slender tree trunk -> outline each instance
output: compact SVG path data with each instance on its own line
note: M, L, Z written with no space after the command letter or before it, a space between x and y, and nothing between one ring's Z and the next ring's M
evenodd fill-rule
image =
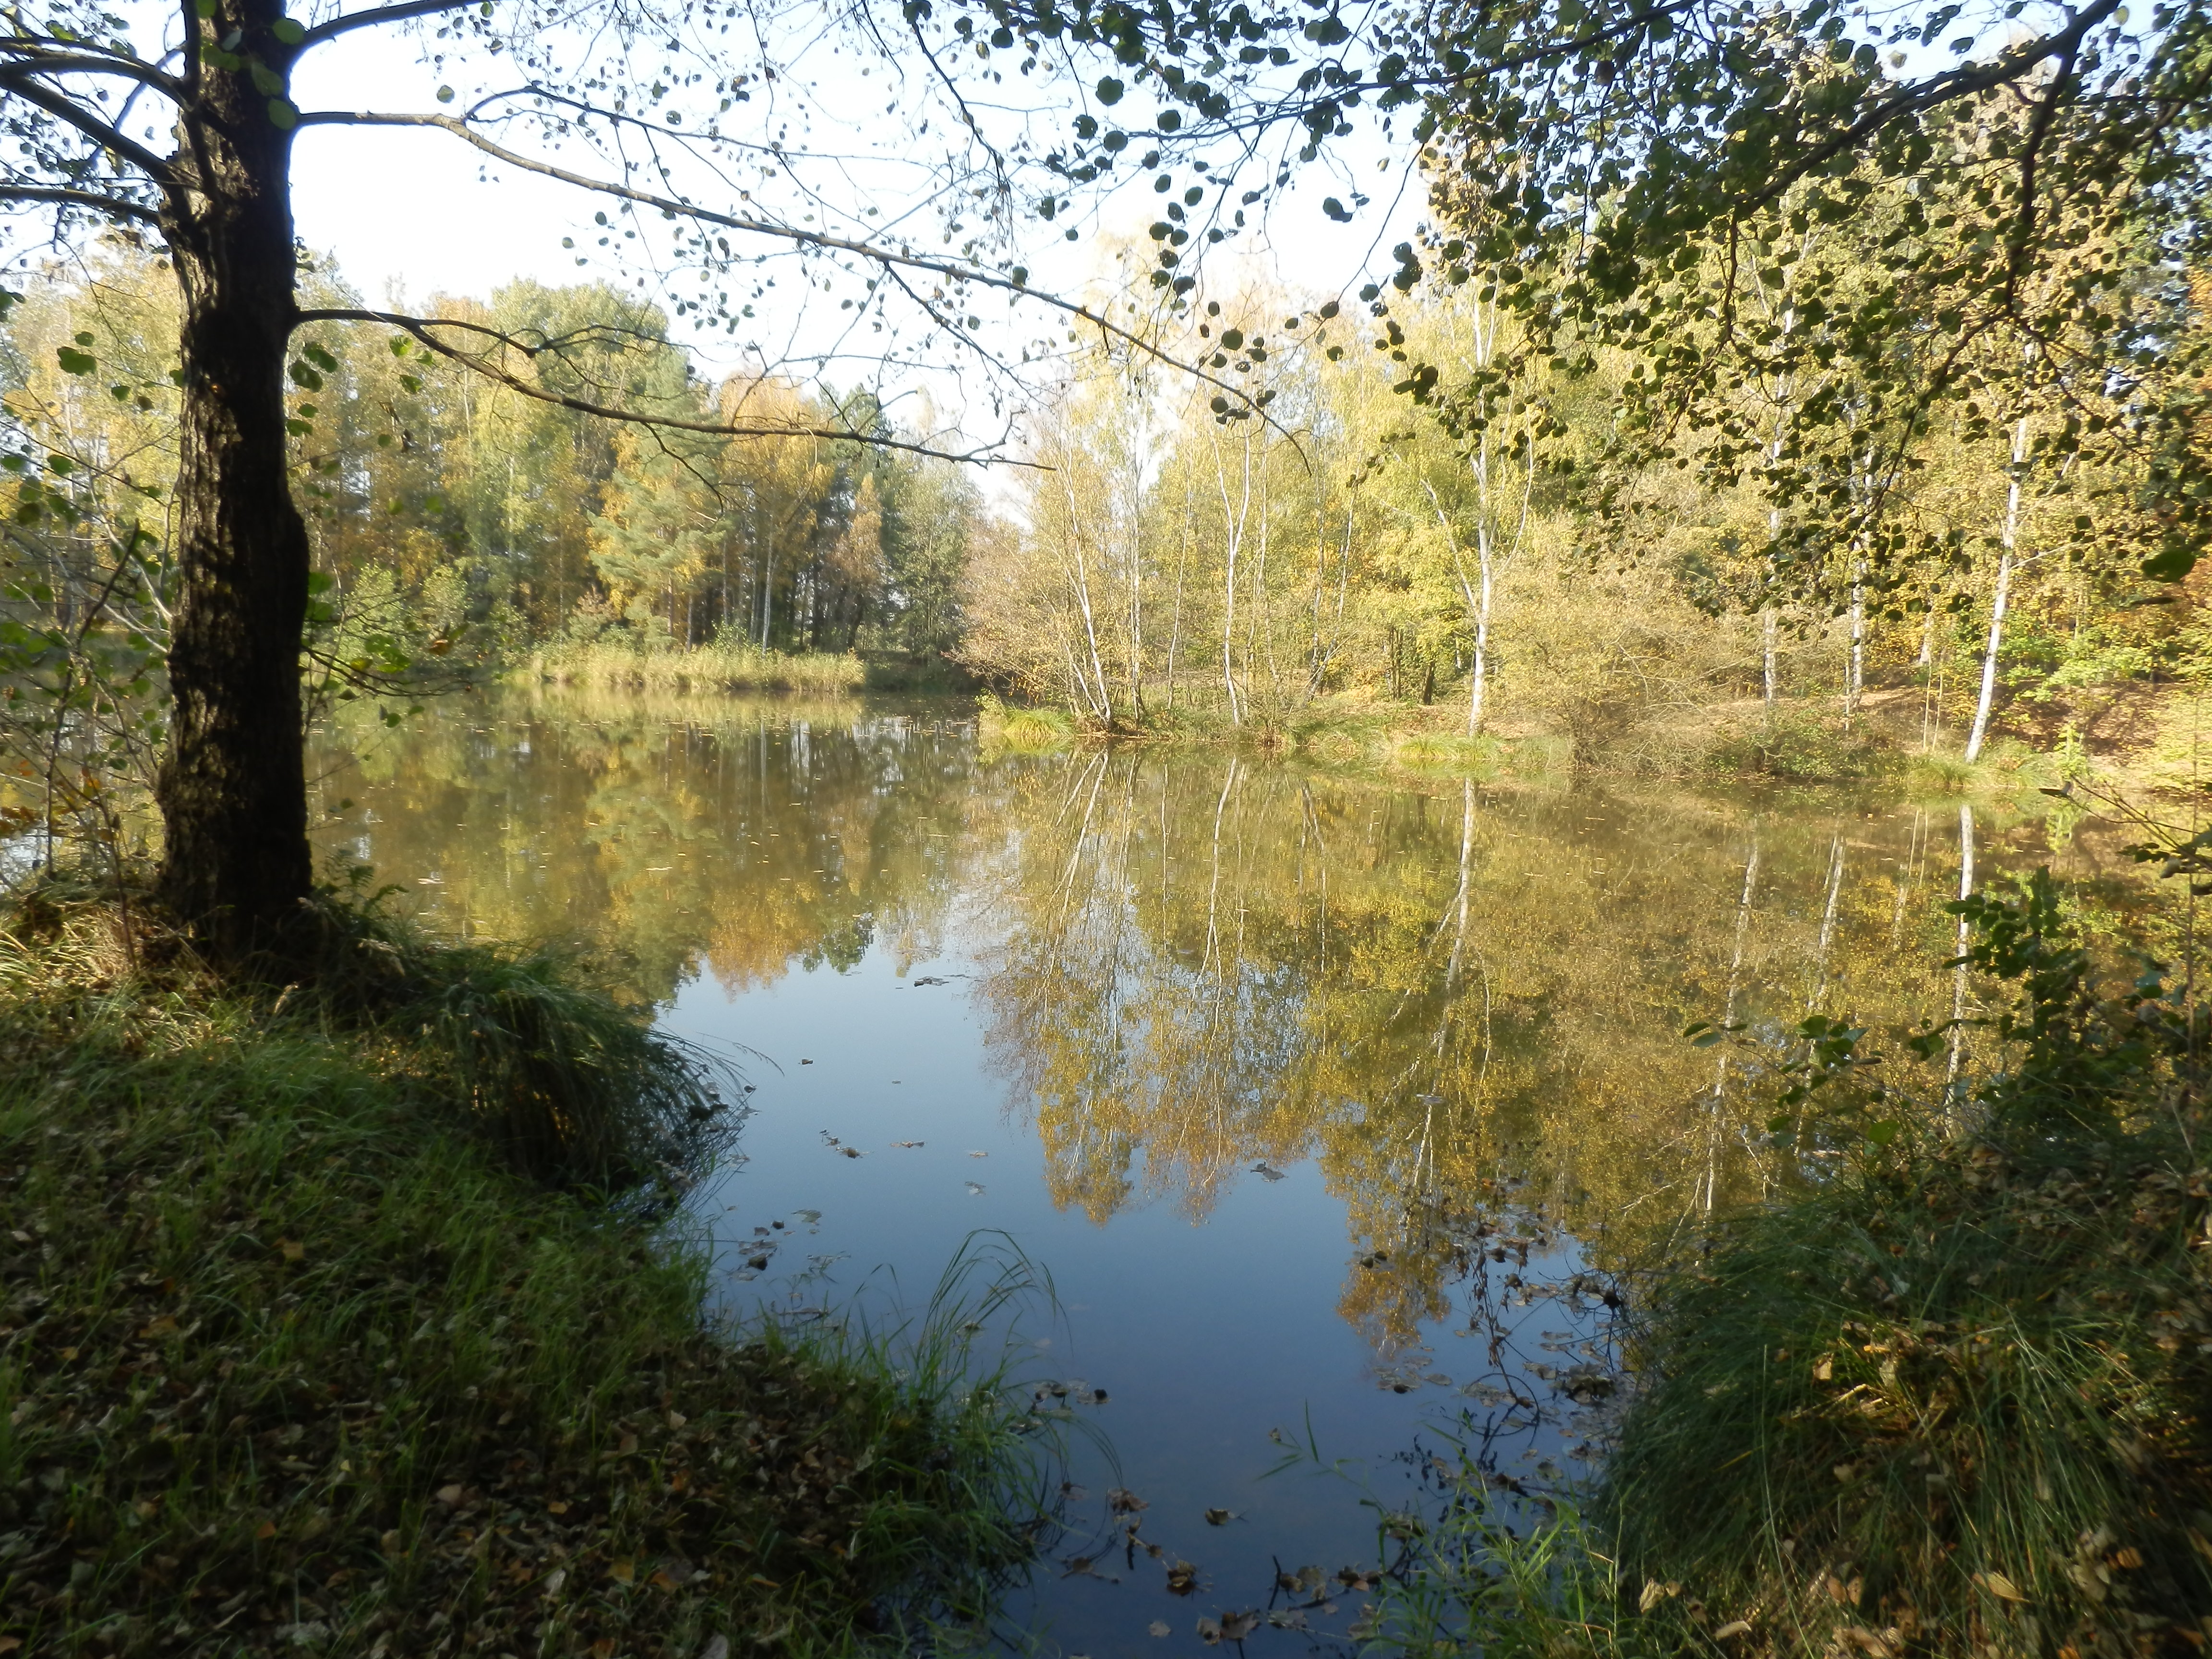
M2023 416L2016 425L2013 447L2013 459L1990 621L1975 714L1963 757L1970 763L1977 760L1984 742L1992 707L2010 580L2014 570L2022 471L2027 459L2028 422Z
M1959 960L1954 976L1954 1005L1947 1074L1947 1090L1954 1115L1960 1106L1960 1076L1964 1063L1964 1033L1968 997L1968 969L1965 960L1972 938L1967 917L1960 915L1957 923L1955 955ZM1959 811L1960 872L1959 898L1963 901L1972 896L1974 885L1974 822L1971 805L1962 804Z
M177 592L167 665L173 707L169 749L155 787L166 830L160 887L166 902L216 959L235 964L257 951L283 950L313 886L307 822L301 659L310 565L310 542L289 489L283 376L295 318L295 250L288 182L290 135L270 121L266 101L241 75L208 76L201 94L209 107L179 161L190 175L165 206L161 227L180 281L182 404L177 483ZM260 3L241 21L264 27L277 9Z

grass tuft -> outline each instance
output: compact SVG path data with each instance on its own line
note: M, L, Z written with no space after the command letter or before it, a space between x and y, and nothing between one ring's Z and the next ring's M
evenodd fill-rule
M1066 711L1056 708L1010 705L988 692L978 700L978 735L986 750L992 752L1042 753L1061 747L1072 741L1077 732L1074 720Z

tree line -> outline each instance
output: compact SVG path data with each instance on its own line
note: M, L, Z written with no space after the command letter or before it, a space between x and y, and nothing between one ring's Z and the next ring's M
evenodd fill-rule
M364 669L439 641L470 658L507 656L562 635L625 635L647 649L736 638L770 650L943 652L958 631L958 575L980 496L951 462L852 441L703 432L613 423L531 391L585 404L611 399L695 423L747 419L804 428L834 420L890 439L894 422L864 398L836 404L771 374L705 377L669 336L663 313L602 283L557 288L518 280L485 299L441 298L429 309L440 319L496 331L499 371L528 384L527 392L459 366L399 331L311 331L292 363L288 459L327 625L349 632ZM17 494L7 550L16 609L62 623L106 579L107 552L134 523L159 559L172 544L180 416L174 286L159 255L118 243L76 270L54 270L14 300L4 317L6 450ZM339 272L321 264L306 278L335 305L350 300ZM391 652L360 658L361 640L391 633Z

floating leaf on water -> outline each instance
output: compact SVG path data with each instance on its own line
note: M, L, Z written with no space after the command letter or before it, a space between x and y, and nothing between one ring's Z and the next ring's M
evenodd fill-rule
M982 1195L986 1191L984 1185L972 1181L968 1181L963 1183L968 1192L972 1195Z
M1266 1160L1262 1159L1253 1166L1252 1172L1260 1176L1269 1182L1278 1182L1286 1177L1285 1172L1274 1168Z
M1261 1614L1256 1609L1223 1615L1219 1624L1223 1640L1240 1642L1259 1626L1261 1621Z
M1148 1504L1127 1489L1115 1486L1107 1493L1109 1512L1115 1514L1139 1512L1148 1508Z
M988 1158L990 1154L986 1151L979 1151L970 1150L967 1155L971 1158Z
M890 1144L896 1148L908 1149L921 1148L926 1144L921 1139L896 1141Z
M819 1210L808 1208L798 1209L793 1212L798 1218L810 1225L817 1224L821 1220L822 1213Z
M1267 1616L1268 1624L1274 1628L1303 1631L1309 1627L1305 1610L1301 1608L1272 1610Z
M1171 1627L1164 1620L1156 1620L1151 1623L1148 1628L1149 1634L1157 1638L1167 1638L1171 1632Z
M1188 1561L1178 1560L1167 1570L1167 1587L1170 1593L1179 1595L1191 1595L1197 1587L1198 1568Z
M1224 1525L1231 1521L1239 1517L1237 1513L1223 1508L1208 1508L1204 1512L1204 1517L1207 1524L1217 1527Z
M1208 1618L1201 1618L1197 1624L1197 1635L1208 1645L1218 1645L1223 1635L1218 1622Z

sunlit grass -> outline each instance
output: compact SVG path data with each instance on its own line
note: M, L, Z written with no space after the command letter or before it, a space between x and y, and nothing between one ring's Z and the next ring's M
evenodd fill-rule
M822 696L858 692L866 682L867 668L859 656L849 653L785 653L744 642L716 643L678 650L641 651L625 645L596 642L550 645L532 657L528 672L542 679L607 688L691 695L770 690Z

